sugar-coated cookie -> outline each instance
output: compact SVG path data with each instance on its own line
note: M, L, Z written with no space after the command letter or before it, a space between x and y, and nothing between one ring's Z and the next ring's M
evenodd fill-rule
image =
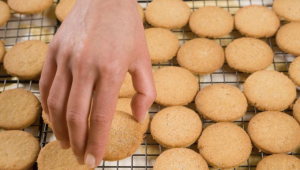
M187 24L190 17L191 11L189 7L184 1L180 0L153 0L148 6L146 9L145 13L146 19L150 24L156 27L159 27L169 29L175 29L180 28L186 25Z
M38 154L40 150L40 146L38 140L28 132L22 131L12 130L14 131L5 131L0 133L0 169L3 170L26 170L32 167L36 161Z
M204 38L198 38L186 42L186 43L182 45L178 52L177 58L178 62L182 67L187 69L192 72L192 73L201 75L210 74L216 71L221 68L223 64L225 59L224 55L224 51L222 47L216 42L215 41Z
M235 26L238 31L244 35L256 38L269 37L273 36L277 31L280 25L280 21L276 14L271 10L266 7L257 5L249 5L239 9L235 15Z
M4 42L0 40L0 62L1 64L3 62L3 58L5 53L5 49ZM1 0L0 3L2 2Z
M167 66L169 67L164 67L157 70L153 73L154 77L154 80L157 93L157 97L155 101L157 103L166 106L171 106L186 105L191 102L192 102L199 88L197 78L191 73L187 70L183 68L179 67L175 67Z
M35 14L43 12L45 10L51 6L53 2L53 0L8 0L8 4L11 9L18 13L25 14Z
M300 86L300 57L297 57L291 64L289 67L289 74L290 78L294 81L297 86Z
M0 128L8 130L20 130L25 128L29 126L35 122L39 115L41 107L39 101L36 96L29 91L22 89L14 89L12 90L6 90L0 94Z
M154 63L164 62L171 59L176 55L179 48L179 41L176 35L169 30L161 28L151 28L145 30L145 34L149 52L151 60Z
M201 155L190 149L184 148L173 148L175 149L170 149L163 152L156 160L154 165L153 170L209 170L209 168L207 164Z
M222 8L214 6L205 6L207 7L202 7L197 10L193 13L192 14L190 18L189 23L191 30L200 37L207 37L216 38L224 36L228 34L233 30L234 24L234 20L230 13L226 10Z
M62 22L63 22L63 21L72 9L77 1L78 0L60 0L60 1L57 5L55 10L55 14L59 21Z
M119 94L119 98L129 98L133 97L136 92L134 89L132 81L132 78L130 74L128 73L126 73L126 76L120 90Z
M254 73L247 78L244 84L244 92L246 97L251 105L254 106L260 110L265 111L281 111L289 107L294 101L296 97L296 87L294 83L286 76L282 73L275 71L269 71L263 70Z
M234 69L243 72L247 73L251 73L268 68L272 63L273 62L274 54L270 46L266 43L261 40L253 38L240 38L236 40L235 40L229 44L226 48L225 53L226 60L229 66Z
M202 156L207 162L209 164L216 168L221 169L226 169L233 168L237 167L245 162L249 157L252 151L252 147L250 139L247 133L240 127L232 123L224 122L220 122L222 123L217 123L209 126L204 130L198 142L198 147Z
M78 164L74 155L73 154L72 150L70 149L65 150L61 149L57 141L53 141L49 143L41 150L37 161L39 170L88 170L93 170L89 168L87 166Z
M288 53L289 53L295 56L300 56L300 40L299 42L300 36L300 22L291 22L293 23L289 23L281 27L278 32L276 38L276 42L280 49L285 52Z
M2 26L9 20L10 16L10 11L9 7L5 2L1 1L0 2L0 27Z
M143 136L142 126L134 119L132 115L129 114L121 111L116 111L116 112L113 119L110 131L109 139L107 147L105 154L103 158L104 161L115 161L119 160L124 159L134 154L137 150L142 142Z
M261 151L268 153L274 154L291 152L299 146L300 142L300 126L295 119L294 119L289 115L285 113L281 112L273 111L268 111L257 114L250 121L248 125L248 132L251 139L254 145Z
M152 137L160 144L165 147L170 148L174 148L187 147L193 144L199 137L201 133L202 129L202 123L200 118L198 114L192 110L183 106L172 106L174 107L169 107L162 110L155 114L151 122L150 128Z
M294 118L299 122L300 125L300 100L299 97L293 106L293 114Z
M45 43L37 40L28 40L30 41L25 41L17 44L13 46L10 50L8 50L4 57L3 64L4 62L4 67L6 70L10 75L15 76L21 79L25 79L29 80L32 79L39 78L40 74L41 74L46 57L46 55L48 47Z
M256 170L299 170L300 166L300 159L296 157L291 155L280 154L276 154L274 155L268 156L262 159L258 164Z
M214 84L204 88L200 90L196 97L195 101L196 107L200 114L207 118L216 122L220 122L233 121L240 119L246 113L248 104L245 96L241 90L237 87L225 84Z
M300 21L300 1L298 0L275 0L273 4L273 9L278 16L289 21Z

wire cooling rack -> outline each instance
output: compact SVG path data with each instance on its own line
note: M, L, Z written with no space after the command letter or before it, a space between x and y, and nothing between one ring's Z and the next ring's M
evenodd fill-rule
M0 28L0 40L5 41L5 46L7 50L17 43L32 39L37 39L49 43L60 24L55 18L54 11L55 7L59 0L54 0L52 7L41 14L35 15L23 15L13 13L8 23ZM113 162L103 162L98 166L97 170L151 170L156 159L165 149L154 140L148 131L145 136L144 141L136 153L130 157L124 160ZM221 69L212 74L201 76L197 76L200 90L209 85L216 83L226 83L243 89L243 83L249 74L239 72L232 69L225 63ZM272 7L273 0L183 0L188 4L192 11L204 6L218 6L228 10L233 16L237 10L244 6L253 4L266 6L270 8ZM4 69L2 64L0 64L0 91L17 88L23 88L31 91L39 98L39 94L38 81L28 81L20 80L7 74ZM296 58L281 51L276 44L275 37L271 37L262 40L266 41L274 51L275 55L272 65L267 69L287 73L290 63ZM41 117L34 125L24 130L33 134L40 142L42 148L50 141L55 139L52 131L43 121ZM242 165L234 170L255 170L257 164L266 154L260 152L254 147L250 158ZM188 26L181 29L171 30L178 36L181 45L187 41L197 37L194 33L191 32ZM249 106L246 115L242 118L234 123L240 126L246 130L250 119L259 112L256 108ZM243 37L237 30L233 30L229 35L214 40L220 44L224 48L235 39ZM166 66L179 66L175 58L171 60L163 63L153 64L153 70L159 69ZM149 112L152 117L164 107L154 103ZM141 5L145 9L152 0L137 0ZM202 117L203 128L214 123ZM300 158L300 147L294 151L290 153ZM194 102L186 106L196 111ZM197 145L193 144L190 148L198 152ZM291 114L292 110L288 109L284 112ZM151 27L147 22L145 28ZM38 169L36 165L32 168L36 170ZM215 170L211 166L210 170ZM299 95L299 88L297 92Z

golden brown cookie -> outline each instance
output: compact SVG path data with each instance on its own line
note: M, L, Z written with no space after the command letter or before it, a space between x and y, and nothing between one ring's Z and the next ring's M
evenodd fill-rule
M49 118L43 110L42 115L42 117L45 124L48 124L49 127L52 128L52 125L50 121L49 122Z
M256 170L299 170L300 166L300 159L296 157L291 155L280 154L276 154L274 155L268 156L262 159L258 164Z
M187 70L183 68L179 67L173 67L167 66L169 67L164 67L155 71L153 74L154 76L154 80L157 93L157 97L155 101L157 103L166 106L171 106L186 105L191 102L192 102L199 88L198 83L198 82L195 76Z
M273 9L278 16L289 21L300 21L300 1L298 0L275 0L273 4Z
M289 74L290 78L294 81L297 86L300 86L300 57L297 58L293 61L289 67Z
M300 22L292 22L281 27L278 32L276 38L276 42L280 49L285 52L296 56L300 56L300 40L299 42L300 36Z
M207 164L201 155L190 149L184 148L173 148L175 149L170 149L163 152L156 160L154 165L153 170L209 170L209 168Z
M128 73L126 73L126 76L124 81L121 87L119 94L119 98L130 98L134 96L136 92L134 89L132 81L132 78L130 74Z
M131 100L133 99L129 98L119 98L117 104L116 110L125 112L130 114L131 115L132 115L131 104ZM147 132L149 125L150 120L150 116L148 112L147 115L147 117L145 121L142 125L142 130L145 134Z
M187 69L192 72L192 73L201 75L210 74L216 71L221 68L223 64L225 59L224 55L224 51L222 47L216 42L215 41L203 38L198 38L189 41L182 45L178 52L177 58L178 62L182 67Z
M171 59L176 55L179 48L179 41L176 35L172 33L172 32L166 29L160 28L149 28L151 29L146 29L145 34L148 47L151 60L154 63L164 62Z
M269 110L270 111L281 111L289 107L294 101L296 97L296 87L294 83L286 76L282 73L275 71L268 71L264 70L260 71L254 73L247 78L244 84L244 92L246 97L251 105L254 106L260 110L265 111Z
M293 106L293 115L296 120L300 123L300 100L299 97Z
M201 133L202 129L202 123L200 118L198 114L192 110L183 106L172 106L174 107L169 107L162 110L155 114L151 122L150 128L152 137L160 144L165 147L170 148L174 148L187 147L193 144L199 137Z
M248 132L251 139L254 145L261 151L268 153L274 154L291 152L292 151L299 146L300 142L300 126L295 119L285 113L281 112L273 111L267 111L258 114L253 117L250 121L248 127Z
M249 157L252 151L252 147L250 139L246 132L240 127L232 123L224 122L220 122L222 123L217 123L209 126L204 130L198 142L198 146L200 153L207 162L209 164L216 168L222 169L226 169L233 168L237 167L246 161Z
M226 60L229 66L235 69L236 70L247 73L251 73L268 68L272 63L274 56L274 54L272 50L269 45L261 40L253 38L240 38L236 40L235 40L228 45L225 51Z
M233 121L240 119L246 113L248 104L247 105L247 100L242 91L239 89L237 87L225 84L214 84L201 89L196 97L195 101L196 107L200 114L207 118L216 122L220 122Z
M144 131L142 131L142 127L133 117L133 116L127 113L120 111L116 111L112 122L108 144L105 154L103 158L104 161L115 161L119 160L124 159L134 154L137 150L142 142L143 138L143 135Z
M57 17L60 22L64 22L63 21L72 9L77 1L78 0L61 0L56 7L55 12L56 17Z
M38 154L40 150L40 146L38 140L29 133L24 131L21 131L13 130L11 131L5 131L0 133L0 169L3 170L26 170L32 167L36 161Z
M21 79L25 79L28 80L32 79L39 78L40 74L41 74L42 70L46 57L48 46L43 42L35 40L28 40L30 41L25 41L17 44L15 45L5 54L3 62L4 63L4 67L9 74L13 76L15 76Z
M145 16L143 7L139 4L138 5L138 10L143 22L145 22Z
M226 10L222 8L214 6L205 6L207 7L202 7L197 10L193 13L192 14L190 18L189 23L191 30L200 37L207 37L216 38L221 37L228 34L233 30L234 24L234 20L230 13Z
M0 27L2 26L9 20L10 16L10 11L9 7L5 2L1 1L0 2Z
M41 150L37 161L39 170L88 170L92 170L86 166L78 164L74 155L71 149L65 150L61 149L57 141L53 141L49 143Z
M11 9L18 13L25 14L37 14L42 12L51 6L53 2L53 0L8 0L8 4Z
M29 91L22 89L14 89L12 90L6 90L0 94L0 128L8 130L20 130L25 128L33 124L38 117L40 112L41 107L39 101L36 96Z
M236 14L235 15L235 26L238 31L244 35L251 37L257 38L270 37L274 35L277 31L280 25L280 21L276 14L271 10L266 7L258 5L249 5L238 10Z
M180 28L186 25L188 22L191 12L190 8L189 7L186 3L181 0L153 0L148 6L146 9L145 13L146 19L150 24L156 27L159 27L169 29L173 29Z
M5 49L4 42L0 40L0 62L1 64L3 62L3 58L5 53ZM2 2L1 0L0 3Z

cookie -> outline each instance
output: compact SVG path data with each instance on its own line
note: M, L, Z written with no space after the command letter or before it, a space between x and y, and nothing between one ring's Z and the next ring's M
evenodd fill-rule
M238 10L236 14L235 15L235 26L238 31L244 35L251 37L257 38L270 37L274 35L277 31L280 25L280 21L276 14L271 10L266 7L257 5L249 5Z
M167 66L169 67L164 67L157 70L153 73L155 85L157 93L157 97L155 100L156 103L166 106L171 106L186 105L191 102L192 102L199 88L197 78L191 73L187 70L183 68L179 67L175 67Z
M130 114L131 115L132 115L131 104L131 100L133 99L129 98L119 98L117 104L116 110L125 112ZM142 125L142 130L145 134L147 132L150 120L150 116L148 112L147 114L147 117L145 121Z
M191 12L190 8L189 7L186 3L181 0L153 0L148 6L146 9L145 13L146 19L149 23L155 27L159 27L169 29L175 29L180 28L186 25L187 25Z
M174 34L170 31L166 29L160 28L149 28L151 29L146 29L145 34L149 52L152 63L156 63L163 62L167 61L171 59L176 55L179 48L179 41L176 35Z
M172 106L174 107L169 107L162 110L155 114L151 122L150 128L152 137L161 145L167 148L174 148L187 147L193 144L199 137L201 133L202 129L202 123L200 118L198 114L192 110L182 106Z
M36 96L29 91L22 89L14 89L12 90L6 90L0 94L0 128L8 130L20 130L25 128L29 126L35 122L39 115L41 107L39 101Z
M192 73L201 75L210 74L216 71L221 68L223 64L225 59L224 55L224 51L222 47L216 42L215 41L203 38L198 38L189 41L182 45L178 52L177 58L178 62L182 67L187 69L192 72Z
M143 22L145 22L145 16L143 7L139 4L138 5L138 10Z
M276 42L280 49L285 52L288 53L289 53L295 56L300 56L300 40L299 42L300 36L300 22L292 22L281 27L278 32L276 38Z
M209 170L208 166L204 159L203 159L201 155L190 149L184 148L173 148L175 149L170 149L165 151L161 154L159 156L156 160L153 169L154 170L197 170L195 169L204 170Z
M244 84L244 93L250 105L254 106L260 110L265 111L281 111L289 107L294 101L296 97L296 87L294 83L286 76L282 73L275 71L268 71L264 70L260 71L254 73L247 78Z
M25 79L27 80L39 78L40 74L41 74L46 57L46 55L48 47L45 43L37 40L28 40L30 41L25 41L17 44L12 47L5 55L3 61L4 67L9 74L13 76L15 76L21 79Z
M209 126L204 130L198 142L198 146L200 153L207 162L209 164L216 168L223 169L235 168L244 163L249 157L252 151L252 147L250 139L246 132L240 127L232 123L224 122L220 122L222 123L217 123Z
M289 75L290 77L294 82L297 86L300 86L300 57L297 58L293 61L289 67Z
M103 158L104 161L115 161L124 159L134 154L138 149L143 139L143 133L141 124L138 123L130 114L120 111L116 111L112 122L108 144L105 154Z
M63 22L63 21L72 9L77 1L78 0L61 0L57 5L55 10L55 14L59 21L62 22Z
M17 13L26 14L37 14L42 12L51 6L53 2L53 0L8 0L8 4L11 9Z
M247 99L239 88L230 85L224 84L214 84L201 89L197 95L195 101L196 107L199 113L204 117L208 119L212 120L216 122L221 122L234 121L240 119L246 113L248 104L247 103Z
M1 1L0 2L0 12L1 10L0 15L0 27L4 25L9 20L10 16L10 11L9 7L5 2Z
M3 61L3 58L5 53L5 49L4 42L0 40L0 63L4 62ZM0 5L1 3L3 1L0 1Z
M253 38L240 38L236 40L235 40L229 44L226 48L225 53L226 60L229 66L234 69L242 72L249 73L253 73L257 71L266 69L267 68L272 64L274 56L274 54L270 46L266 43L261 40Z
M21 131L14 130L10 131L5 131L0 133L0 167L1 170L26 170L32 167L36 161L40 148L40 146L38 140L29 133L24 131Z
M128 73L126 73L126 76L122 85L120 89L119 96L119 98L130 98L134 96L136 92L134 89L132 81L132 78L130 74Z
M51 170L49 169L58 170L91 170L91 169L84 165L82 165L78 164L74 155L73 154L72 150L70 149L65 150L61 149L57 141L53 141L49 143L41 150L37 160L39 170Z
M200 37L205 37L218 38L224 36L228 34L233 30L234 24L234 20L230 13L226 10L222 8L214 6L205 6L207 7L202 7L197 10L193 13L192 14L189 21L189 25L192 31L193 32Z
M248 125L248 132L251 139L254 145L261 151L272 154L284 153L291 152L299 146L300 142L300 126L295 119L285 113L281 112L273 111L268 111L257 114L250 121Z
M297 158L297 157L290 155L280 154L276 154L274 155L268 156L262 159L258 164L256 170L298 170L300 166L300 159Z
M273 9L278 16L289 21L300 21L300 1L298 0L275 0L273 4Z
M52 126L51 122L50 122L48 117L44 111L42 113L42 117L45 124L48 124L49 127L52 128Z
M300 100L298 97L298 99L293 106L293 115L296 120L300 123Z

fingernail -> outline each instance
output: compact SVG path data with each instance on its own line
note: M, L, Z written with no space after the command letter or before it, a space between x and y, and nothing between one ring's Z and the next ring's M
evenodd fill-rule
M64 149L69 149L70 147L70 146L69 142L65 141L58 140L58 142L61 148Z
M84 165L83 157L77 156L75 154L76 161L77 159L78 164L83 165Z
M95 157L93 155L89 154L87 154L85 161L86 166L88 166L90 168L95 168L96 164L95 166Z

